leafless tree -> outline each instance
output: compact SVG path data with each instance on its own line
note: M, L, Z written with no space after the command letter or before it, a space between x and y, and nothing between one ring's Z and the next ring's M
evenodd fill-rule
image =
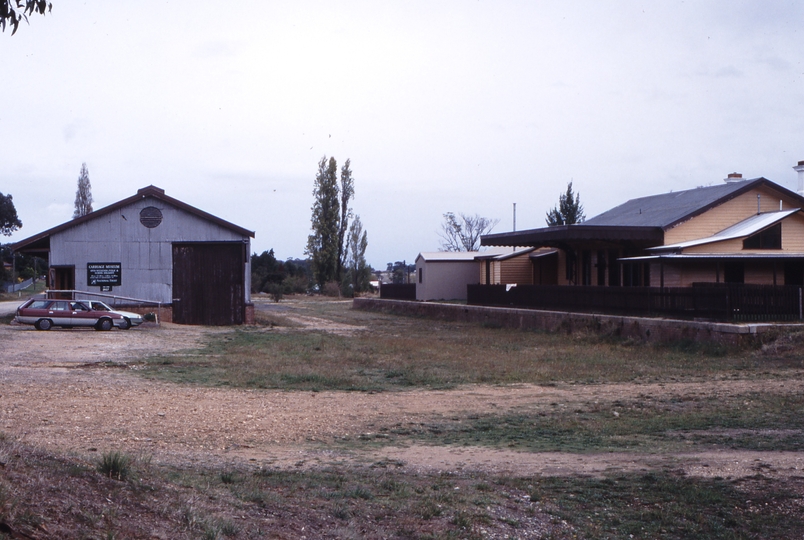
M481 236L489 233L499 223L498 219L489 219L478 215L470 216L460 213L456 216L453 212L448 212L443 215L442 231L438 234L442 239L441 246L443 251L457 252L462 251L475 251L479 248Z

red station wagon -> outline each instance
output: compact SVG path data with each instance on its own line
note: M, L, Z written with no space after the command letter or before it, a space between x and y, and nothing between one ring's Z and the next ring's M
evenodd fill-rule
M48 330L54 326L69 328L82 326L107 331L115 327L122 329L128 329L131 325L130 320L119 313L112 311L102 303L93 303L81 301L41 299L31 299L20 306L16 312L16 319L19 323L28 324L33 324L37 330Z

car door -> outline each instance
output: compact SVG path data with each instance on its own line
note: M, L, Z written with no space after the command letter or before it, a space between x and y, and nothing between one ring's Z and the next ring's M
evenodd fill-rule
M48 307L48 318L52 321L54 326L72 326L70 305L68 301L53 301Z
M88 305L82 302L70 302L72 326L94 326L98 320L98 314L90 309Z

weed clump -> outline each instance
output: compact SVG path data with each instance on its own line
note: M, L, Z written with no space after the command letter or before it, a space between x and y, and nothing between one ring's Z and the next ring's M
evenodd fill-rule
M125 481L128 477L131 471L131 458L125 454L118 451L110 451L102 455L98 465L98 471L111 479L115 479L121 481Z

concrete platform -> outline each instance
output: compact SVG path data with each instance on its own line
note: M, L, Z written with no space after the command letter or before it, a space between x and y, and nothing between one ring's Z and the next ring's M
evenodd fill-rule
M353 307L357 309L450 321L467 322L513 328L570 333L578 331L591 331L600 334L634 338L651 342L670 341L688 339L698 341L710 341L729 344L739 344L754 340L764 333L804 329L804 324L777 323L750 323L742 324L657 318L635 317L602 314L565 312L496 307L367 298L355 298Z

